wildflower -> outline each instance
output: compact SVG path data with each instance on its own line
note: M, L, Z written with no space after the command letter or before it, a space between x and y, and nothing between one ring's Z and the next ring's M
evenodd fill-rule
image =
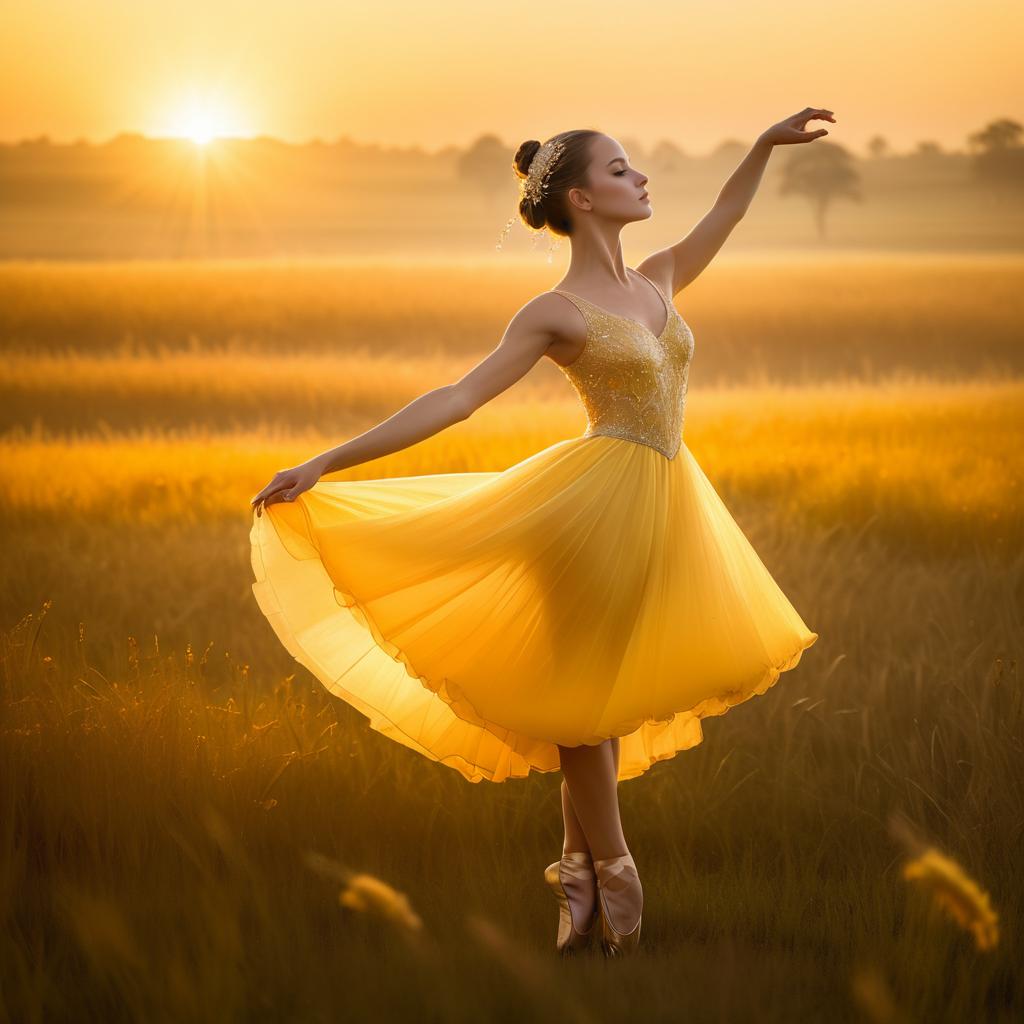
M402 928L411 932L420 932L423 923L420 917L413 911L405 894L397 891L380 879L365 873L352 874L347 884L340 892L339 899L342 905L363 912L374 912Z
M933 847L929 847L917 857L907 862L903 869L903 878L921 883L930 892L934 903L955 920L958 925L973 934L978 950L991 950L998 942L998 914L992 909L988 893L982 890L974 880L968 877L960 865Z

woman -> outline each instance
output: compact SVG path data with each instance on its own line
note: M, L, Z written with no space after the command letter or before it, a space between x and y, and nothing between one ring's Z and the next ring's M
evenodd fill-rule
M544 871L560 907L556 946L564 955L582 948L596 933L609 957L634 951L640 935L642 887L621 827L616 784L702 740L701 721L768 689L816 639L773 580L681 440L693 335L670 300L707 266L749 206L774 145L810 142L828 130L805 131L810 119L835 120L831 111L808 108L766 130L724 186L714 206L685 238L627 269L618 235L625 224L652 216L644 176L613 137L585 129L522 144L513 163L522 183L519 213L528 227L570 237L573 253L562 286L537 295L514 315L496 349L457 382L428 392L370 430L291 469L281 471L253 498L252 559L256 600L288 650L333 692L367 715L374 729L477 782L562 770L563 856ZM523 377L544 355L559 365L580 395L589 420L585 434L552 445L502 472L457 473L358 481L320 481L321 476L399 451L461 421Z

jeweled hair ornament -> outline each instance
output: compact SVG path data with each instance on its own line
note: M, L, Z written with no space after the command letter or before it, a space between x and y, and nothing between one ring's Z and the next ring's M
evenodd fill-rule
M538 203L546 196L549 176L565 147L562 141L552 141L540 147L531 161L526 178L521 180L521 195L534 203Z
M554 140L542 145L537 151L531 161L525 178L520 179L520 203L524 198L534 204L538 204L547 196L549 178L558 160L565 148L565 143L560 140ZM518 218L514 216L507 221L495 248L501 251L503 242L510 232L513 225ZM551 262L551 253L560 246L560 239L554 239L548 251L548 262ZM534 236L534 248L538 237L544 233L544 229L528 228Z

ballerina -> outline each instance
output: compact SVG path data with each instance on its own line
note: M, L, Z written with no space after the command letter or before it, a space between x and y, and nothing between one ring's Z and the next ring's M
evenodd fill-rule
M498 346L459 380L425 393L373 428L297 466L279 471L252 499L251 557L256 601L282 643L326 688L366 715L372 728L473 781L499 782L537 772L562 771L563 852L543 873L560 906L556 950L569 956L598 939L605 956L622 956L638 949L644 891L620 821L617 784L702 741L701 721L765 691L817 640L752 548L683 441L685 402L695 337L671 299L704 270L747 210L775 145L813 142L828 130L806 130L810 119L836 121L830 110L807 108L766 129L727 181L713 206L682 240L653 253L632 269L625 265L619 236L624 225L652 216L647 180L613 136L584 128L521 144L513 161L521 183L519 215L527 227L571 239L571 264L559 285L532 298L512 317ZM555 443L503 471L438 474L356 481L326 481L321 477L404 449L466 418L522 378L544 355L560 367L578 394L588 419L584 434Z

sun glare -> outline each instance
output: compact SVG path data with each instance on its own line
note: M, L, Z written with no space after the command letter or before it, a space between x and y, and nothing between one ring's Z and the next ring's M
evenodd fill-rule
M236 120L221 103L208 99L196 99L181 108L178 114L170 120L169 134L190 140L197 145L204 145L221 136L241 134L237 129Z
M188 124L183 134L197 144L204 145L222 132L211 118L197 117Z

